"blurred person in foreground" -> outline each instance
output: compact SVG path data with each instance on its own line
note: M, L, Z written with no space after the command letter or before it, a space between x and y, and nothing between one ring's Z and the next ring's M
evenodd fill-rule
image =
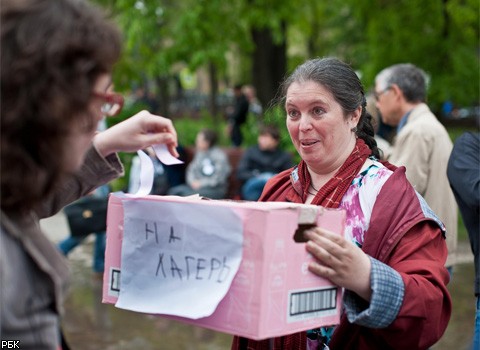
M1 165L1 210L0 249L1 321L0 336L2 340L19 340L21 349L60 350L59 322L69 273L67 260L40 230L39 220L54 214L64 206L124 173L116 151L132 152L159 143L166 144L171 153L176 156L177 135L170 120L143 111L103 132L96 133L97 123L105 116L114 115L120 111L123 101L121 96L110 91L112 67L119 58L121 51L121 38L117 28L106 20L101 10L82 0L3 0L1 6Z
M397 166L405 166L407 178L413 186L425 199L428 204L438 216L446 226L446 238L448 253L446 264L451 274L456 261L458 210L453 193L449 185L446 173L448 161L453 145L447 131L430 110L426 103L427 85L427 77L424 71L412 64L407 63L390 66L378 73L375 79L375 91L376 105L385 124L397 127L397 133L389 152L388 161Z
M406 179L405 168L393 166L386 162L380 162L370 116L366 111L366 100L361 82L351 67L335 58L312 59L298 67L282 84L282 97L286 112L286 125L293 143L302 160L298 165L277 175L267 182L259 201L283 201L319 205L330 208L342 208L346 210L345 238L321 228L315 228L306 232L306 250L316 259L307 266L310 272L327 279L345 289L343 300L344 311L339 325L332 327L323 327L262 341L234 337L232 349L328 349L336 350L361 349L426 349L437 341L445 331L451 314L451 299L446 286L450 278L444 265L447 255L443 225Z
M473 345L472 349L480 349L480 133L466 132L460 136L456 140L448 162L447 173L448 178L469 236L469 240L474 257L475 276L474 285L474 291L476 298L476 308L474 334Z

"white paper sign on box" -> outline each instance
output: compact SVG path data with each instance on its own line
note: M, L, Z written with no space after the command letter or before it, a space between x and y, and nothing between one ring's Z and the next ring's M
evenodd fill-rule
M185 284L177 283L179 289L188 282L186 276L212 281L219 278L223 282L227 271L234 271L238 252L238 243L242 246L238 270L235 275L229 275L231 284L223 297L223 292L217 293L218 305L209 316L199 316L205 309L202 301L204 291L210 291L221 283L208 283L181 295L180 309L159 315L219 331L254 339L265 339L323 326L339 324L341 308L341 289L327 280L314 275L306 267L313 258L306 252L304 243L295 242L293 236L300 237L303 229L316 225L343 235L345 220L345 210L280 202L241 202L214 200L204 200L171 196L157 196L135 197L114 193L110 196L107 220L107 241L103 295L103 302L115 304L122 298L123 289L120 282L124 269L131 275L143 275L147 269L148 279L129 280L130 288L136 288L137 296L144 289L150 289L148 299L135 302L135 290L130 290L127 305L141 304L141 312L158 314L154 309L163 303L164 294L152 293L158 285L166 285L168 278L180 283L179 273L183 277ZM205 252L204 245L188 244L179 251L169 247L171 227L175 238L181 232L182 239L192 240L193 234L213 238L207 245L212 247ZM144 244L147 235L145 225L151 230L155 222L164 229L156 242L153 235L148 238L151 246ZM212 232L211 223L220 223L215 232L191 233L192 227ZM198 317L184 317L183 308L194 308ZM137 243L122 240L135 234L143 236ZM135 231L143 225L139 232L124 232L125 229ZM170 207L168 217L164 211L165 206ZM191 250L204 249L192 255ZM129 250L130 254L122 255L125 249ZM238 235L242 231L243 241Z

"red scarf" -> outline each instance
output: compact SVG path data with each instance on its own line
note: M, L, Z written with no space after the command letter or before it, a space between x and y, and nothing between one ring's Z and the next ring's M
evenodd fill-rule
M358 139L352 152L334 176L322 187L321 187L310 204L314 205L318 205L329 208L338 208L343 197L350 186L352 181L359 172L366 160L371 154L372 152L362 139ZM304 194L303 198L306 198L311 183L311 179L306 163L302 160L298 167L299 180L302 185Z
M362 139L357 139L355 148L334 176L318 191L311 204L324 206L330 208L338 208L343 197L350 186L354 178L359 172L366 160L372 152ZM293 334L281 337L259 341L234 336L231 350L305 350L307 342L306 336L306 332L300 332ZM302 159L298 167L298 181L301 185L304 200L307 196L311 182L311 178L306 165Z

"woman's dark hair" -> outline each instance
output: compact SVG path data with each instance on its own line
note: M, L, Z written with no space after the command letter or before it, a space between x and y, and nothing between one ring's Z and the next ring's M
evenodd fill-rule
M95 128L95 118L88 110L96 81L100 75L111 71L121 52L121 37L117 28L106 20L101 10L81 0L2 0L0 26L2 48L1 56L1 205L4 210L24 211L33 208L52 190L54 185L64 176L66 171L64 163L69 151L68 140L77 124Z
M203 134L204 138L208 143L210 148L214 147L217 143L218 139L218 136L216 132L210 129L206 128L200 131L201 134Z
M362 107L362 112L357 127L356 135L365 141L372 151L372 155L380 159L380 153L374 138L374 129L371 122L372 118L366 109L366 100L364 90L361 82L354 70L347 64L335 58L328 58L320 58L309 60L296 68L292 74L285 79L280 88L280 102L285 103L287 91L291 84L295 82L302 82L312 81L328 89L344 111L345 118L360 106Z

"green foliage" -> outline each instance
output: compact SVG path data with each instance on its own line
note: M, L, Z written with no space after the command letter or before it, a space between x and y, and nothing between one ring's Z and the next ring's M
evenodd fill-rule
M458 241L467 241L469 240L468 233L464 224L463 219L461 215L460 211L458 211Z
M449 126L451 127L447 127L447 130L451 140L452 140L453 144L459 136L468 131L469 132L479 132L477 131L479 130L474 127L473 126L468 128L462 127L455 127Z
M363 72L363 81L367 87L373 86L374 77L378 71L389 65L404 62L410 62L423 68L430 76L429 103L434 110L438 110L445 100L450 99L460 106L479 104L480 82L479 78L480 66L478 55L479 39L479 2L474 0L465 1L455 0L442 1L430 0L420 2L408 1L389 2L374 0L359 2L348 0L349 6L352 10L354 24L359 34L351 38L343 37L342 43L348 43L350 47L347 53L356 68ZM362 48L365 52L361 55L356 48Z
M427 0L423 1L345 0L316 1L312 0L299 0L295 2L284 0L236 0L229 2L218 0L164 0L160 2L148 0L95 0L108 8L123 31L125 39L125 52L115 71L115 81L117 88L125 90L142 80L168 76L175 73L185 65L194 71L198 68L215 67L219 78L227 82L249 82L251 75L253 44L251 33L253 29L269 28L276 42L283 40L282 24L286 24L288 29L288 72L308 58L316 56L336 56L348 62L359 72L367 89L373 86L375 75L383 68L394 63L411 62L423 68L430 75L429 104L436 112L445 100L450 99L458 106L479 105L480 87L480 63L478 53L480 38L479 22L480 4L477 0ZM273 60L266 58L264 65Z
M206 112L202 112L201 118L197 119L192 119L187 116L174 120L174 125L176 129L180 144L184 146L194 146L196 137L199 131L205 128L211 129L216 131L219 137L219 144L224 144L224 133L226 124L225 122L215 123L214 118Z

